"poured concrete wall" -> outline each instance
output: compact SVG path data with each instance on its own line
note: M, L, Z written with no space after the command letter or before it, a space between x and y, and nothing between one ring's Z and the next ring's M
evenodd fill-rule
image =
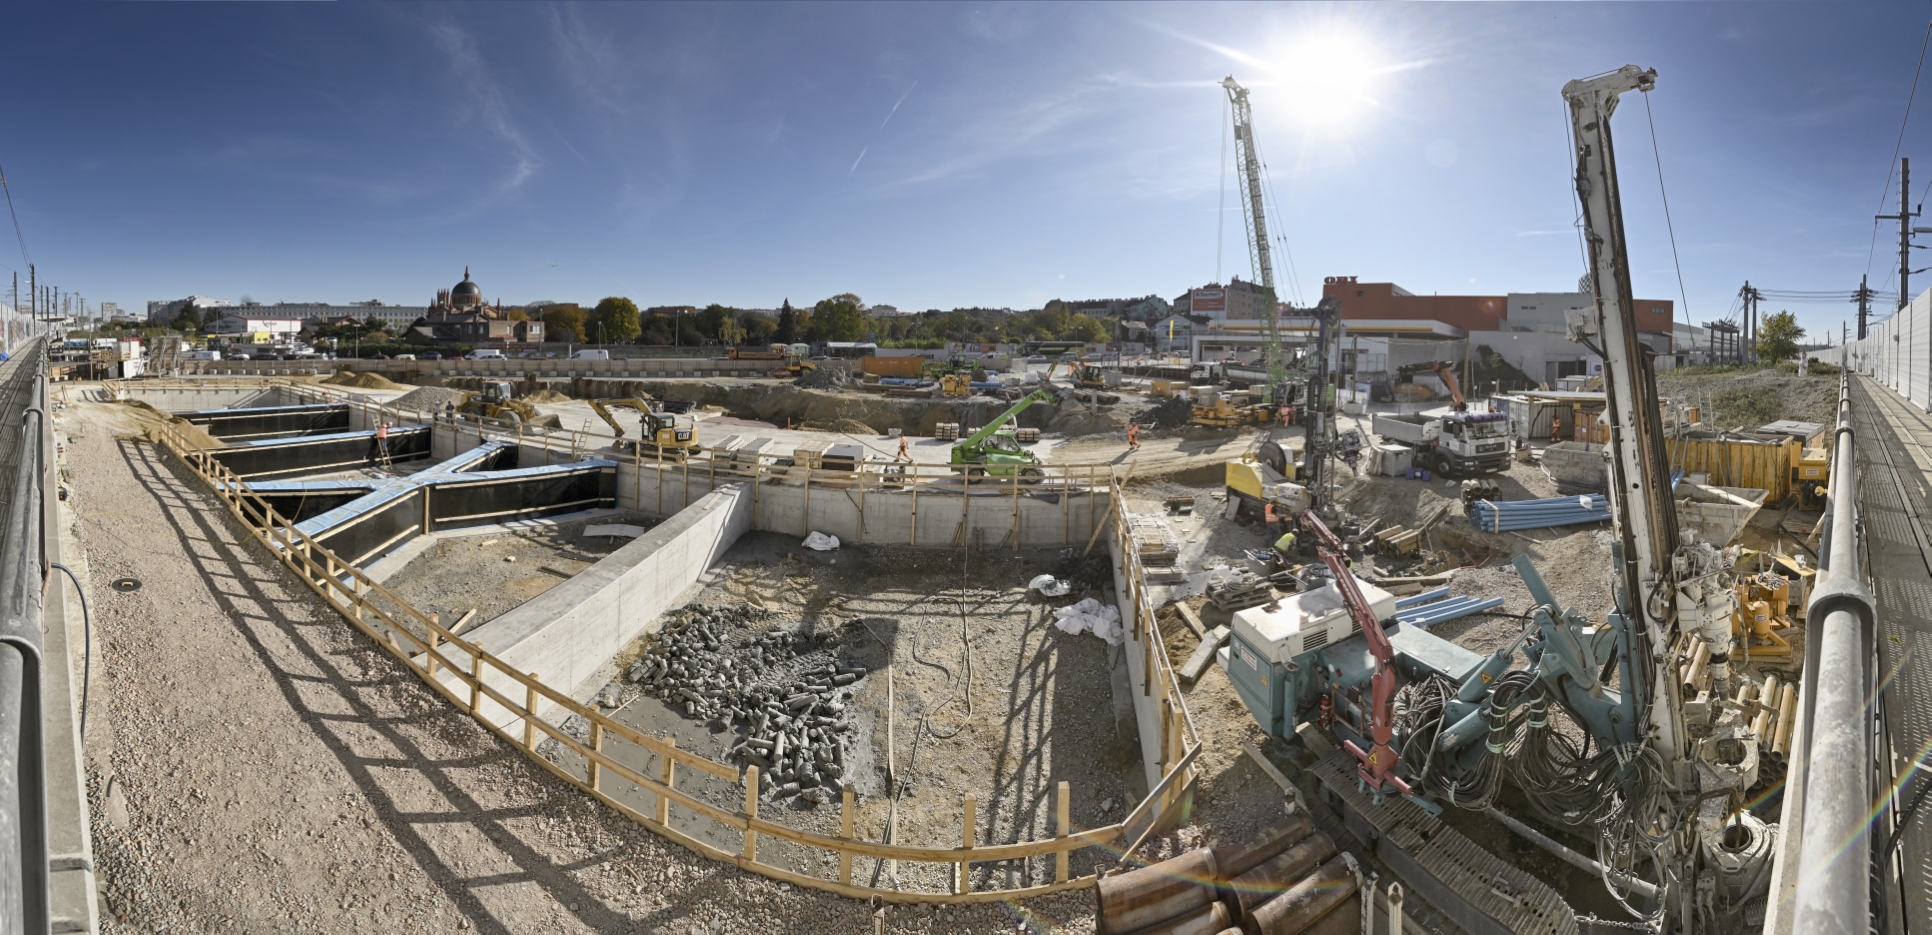
M1012 485L995 481L964 485L946 482L921 484L917 490L880 488L878 475L871 475L863 493L853 483L815 477L808 489L801 473L791 477L768 475L752 492L754 529L800 536L816 531L834 535L847 542L945 548L972 541L995 547L1085 546L1108 510L1107 490L1079 487L1064 493L1057 485L1023 486L1016 498ZM706 461L660 467L648 461L640 465L619 461L617 487L620 507L658 516L670 515L705 496L712 484ZM1016 544L1011 535L1016 527L1020 536Z
M218 409L290 405L302 403L307 400L290 399L284 400L279 388L263 384L229 380L215 380L200 384L143 385L137 382L118 383L119 399L141 401L163 411L175 412Z
M583 701L600 686L599 671L623 647L646 631L738 538L751 529L751 496L747 485L735 485L710 492L617 552L520 606L464 634L517 671L534 672L545 684L568 688L571 695ZM485 700L481 715L506 728L516 719L500 705ZM525 690L507 678L486 676L484 681L509 697L521 699ZM448 658L467 669L468 655L450 648ZM552 705L539 704L540 713Z

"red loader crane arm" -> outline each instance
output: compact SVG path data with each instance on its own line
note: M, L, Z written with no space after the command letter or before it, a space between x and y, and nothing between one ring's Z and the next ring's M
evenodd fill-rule
M1368 729L1372 747L1366 753L1349 740L1343 744L1358 761L1358 776L1370 787L1380 792L1391 786L1403 795L1411 794L1411 788L1394 773L1400 757L1392 746L1393 727L1391 713L1392 699L1396 689L1396 674L1393 666L1394 648L1347 564L1343 544L1312 509L1301 513L1301 523L1316 539L1319 556L1329 569L1336 587L1355 622L1363 633L1377 664L1370 683L1371 700Z

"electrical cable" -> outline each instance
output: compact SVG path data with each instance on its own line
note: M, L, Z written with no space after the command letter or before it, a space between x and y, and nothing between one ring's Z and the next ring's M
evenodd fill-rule
M1649 94L1647 90L1642 95L1646 108L1647 123L1649 127L1663 208L1673 255L1673 259L1687 323L1689 322L1690 310L1677 248L1661 162L1660 149L1655 129Z
M65 573L74 586L79 597L83 613L84 651L83 678L80 702L79 731L83 743L85 742L89 691L91 679L91 617L83 588L74 572L62 563L49 563L51 568L58 569Z
M1215 280L1217 284L1221 282L1224 248L1226 206L1227 144L1232 120L1231 109L1232 103L1224 100L1226 118L1222 122L1223 131L1220 162L1220 199L1217 214L1217 247Z
M24 242L24 235L21 230L16 211L6 179L3 167L0 167L0 193L4 193L24 263L31 265L32 263Z
M1928 45L1932 45L1932 21L1928 21L1926 34L1922 41L1921 49L1908 98L1893 156L1888 164L1887 175L1881 189L1878 210L1883 210L1885 199L1889 194L1890 182L1897 165L1899 155L1902 150L1902 142L1909 122L1909 118L1926 55ZM1875 218L1871 245L1868 249L1867 276L1875 257L1875 249L1877 222ZM1905 206L1901 206L1901 214L1906 210Z

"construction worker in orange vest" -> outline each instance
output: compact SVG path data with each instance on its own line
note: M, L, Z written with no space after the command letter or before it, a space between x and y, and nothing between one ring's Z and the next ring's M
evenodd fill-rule
M1138 424L1130 424L1127 431L1127 438L1129 450L1137 450L1140 446L1138 437L1140 428Z
M1277 513L1275 504L1271 501L1264 501L1264 521L1267 537L1271 541L1277 538L1279 534L1279 517Z

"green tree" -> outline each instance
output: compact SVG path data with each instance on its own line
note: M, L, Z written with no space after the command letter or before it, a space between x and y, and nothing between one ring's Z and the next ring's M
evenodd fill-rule
M1797 341L1807 333L1797 323L1793 314L1788 311L1780 311L1764 319L1758 332L1757 351L1760 359L1773 363L1796 356L1798 352Z
M802 329L797 310L792 307L786 298L779 312L774 333L774 341L789 344L797 341Z
M1105 343L1109 336L1109 327L1106 322L1083 314L1072 315L1059 340L1075 340L1090 343Z
M595 307L590 317L591 333L587 337L601 343L624 343L632 341L640 334L639 310L634 302L628 298L612 296L602 299Z
M170 323L175 327L185 332L196 332L202 329L203 323L202 310L190 299L179 311Z
M739 314L737 309L713 303L694 316L692 321L686 323L686 327L695 327L703 336L733 343L726 335L726 331L735 325Z
M778 329L777 320L761 314L747 314L741 316L739 322L745 336L740 342L771 343Z
M846 293L819 301L813 309L810 332L813 338L820 341L850 342L859 340L865 334L867 321L863 311L863 302L857 295Z
M545 331L549 340L561 342L582 342L585 337L586 314L582 308L574 303L549 305L542 309L541 319L545 326Z
M743 322L746 316L737 313L733 310L734 314L729 317L720 325L717 335L718 339L725 344L738 345L744 343L749 332Z

